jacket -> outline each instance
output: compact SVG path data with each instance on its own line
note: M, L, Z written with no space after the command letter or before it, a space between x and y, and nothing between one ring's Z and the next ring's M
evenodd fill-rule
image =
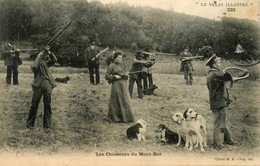
M224 81L228 81L229 79L224 76L224 74L218 69L214 68L209 70L207 78L207 85L209 92L210 109L213 110L218 109L216 108L224 107L228 106L229 102L228 94L228 90L224 85Z
M143 66L143 64L137 62L133 62L131 69L130 68L130 73L133 72L137 72L142 70ZM130 78L139 79L137 78L142 78L143 74L143 72L139 72L139 73L132 74L131 73Z
M190 60L184 60L186 61L181 61L180 71L183 72L184 70L184 66L187 65L191 65L192 68L192 64ZM186 57L192 57L192 54L189 52L187 52L186 56L184 52L181 52L180 56L180 60L181 60Z
M93 58L100 52L99 46L98 48L96 45L92 51L91 47L88 47L86 50L85 54L85 58L86 64L99 64L99 58L96 58L93 62L92 59Z
M32 86L37 88L41 86L42 82L45 80L49 80L49 81L52 86L52 88L56 87L55 81L53 78L49 69L52 66L57 62L57 59L53 53L48 54L47 52L43 51L37 55L37 57L31 66L31 68L34 74L34 80ZM49 54L49 60L47 61L43 61L42 58L44 56L48 56Z
M17 50L15 46L13 44L12 47L7 45L5 47L4 45L2 52L2 56L4 59L4 65L9 66L13 66L13 65L17 66L22 64L22 61L19 56L20 53L15 50Z

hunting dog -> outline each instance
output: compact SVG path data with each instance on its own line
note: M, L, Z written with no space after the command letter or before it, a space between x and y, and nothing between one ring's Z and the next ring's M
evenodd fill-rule
M136 123L136 124L128 128L126 132L128 139L132 140L133 139L138 139L138 141L142 141L140 140L146 141L145 139L145 135L144 135L146 131L146 123L143 119L139 119Z
M205 118L201 115L200 115L191 108L187 108L184 113L183 115L186 121L192 121L194 120L199 121L200 125L200 132L203 138L203 146L206 147L207 147L207 138L206 140L207 135L206 122ZM197 142L195 146L193 147L198 147L199 142L197 137Z
M154 90L158 88L159 87L154 84L152 84L150 88L142 90L144 91L142 92L146 95L153 95L154 91Z
M70 77L67 76L63 78L55 78L55 81L57 82L64 83L68 83L66 82L70 80Z
M172 144L177 144L179 141L179 137L178 133L176 133L170 130L166 125L162 124L160 124L155 130L156 133L159 133L160 131L161 135L161 141L165 143ZM181 139L181 143L184 143L184 140L182 136Z
M193 145L198 141L200 145L200 148L201 152L205 152L205 150L202 145L203 139L203 138L200 133L200 122L193 119L189 121L186 121L182 113L178 112L179 113L175 113L172 117L172 121L177 124L177 132L179 136L179 141L177 145L175 146L179 146L181 142L180 142L182 133L184 136L185 134L185 148L190 149L188 150L193 150ZM198 140L197 138L198 136Z

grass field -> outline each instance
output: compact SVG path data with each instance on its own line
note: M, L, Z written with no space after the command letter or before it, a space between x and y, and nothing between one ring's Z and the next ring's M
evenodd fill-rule
M126 129L133 123L125 124L111 123L105 120L108 112L108 103L110 91L110 86L104 78L106 66L101 66L101 85L95 86L91 86L89 82L89 77L87 69L65 68L52 67L52 72L54 77L63 77L68 76L72 79L66 84L58 83L58 85L53 91L52 98L52 102L54 129L52 134L45 133L42 126L43 114L43 103L41 102L39 108L34 129L30 131L25 130L25 126L31 101L32 93L31 84L33 80L33 75L30 70L29 66L32 62L24 61L23 65L19 67L19 86L7 86L5 83L6 69L3 65L3 61L0 61L0 103L0 154L10 153L15 154L60 155L82 154L94 156L98 153L115 152L123 153L142 152L149 154L155 152L159 153L163 156L174 157L172 156L204 157L215 162L215 157L251 157L258 160L259 152L259 114L260 106L259 101L260 83L259 79L251 80L243 80L234 84L234 86L231 90L233 103L227 110L228 118L235 140L239 141L239 146L229 146L219 151L212 148L212 138L213 118L212 113L209 109L208 91L206 87L206 76L207 71L202 62L194 62L194 86L186 86L183 76L179 72L179 63L175 60L171 63L157 63L154 67L154 83L159 87L152 96L146 96L141 100L137 98L137 91L135 86L132 102L133 109L136 119L143 118L147 123L146 142L129 141L126 137ZM207 153L201 153L198 148L191 152L186 150L182 147L178 148L172 145L165 145L158 140L158 135L153 131L157 126L162 123L170 127L171 130L176 131L176 126L171 122L170 118L174 112L183 112L187 107L191 107L204 116L207 122L208 134L208 148L206 148ZM131 62L132 57L128 57L129 62L126 63L128 67ZM259 73L258 67L254 72Z

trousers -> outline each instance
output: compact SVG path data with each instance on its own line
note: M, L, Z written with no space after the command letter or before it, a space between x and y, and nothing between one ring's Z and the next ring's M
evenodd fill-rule
M29 111L29 115L27 120L27 124L26 126L27 128L31 128L35 126L34 125L36 117L39 104L42 97L43 95L44 111L43 122L43 126L46 128L52 128L51 115L52 117L51 103L51 99L52 87L49 81L50 80L44 80L41 85L40 87L33 87L33 94L31 107Z
M137 85L138 94L138 97L142 99L143 97L143 91L142 82L142 78L138 77L139 78L134 78L130 77L129 82L129 92L132 99L133 88L135 81Z
M94 64L89 64L88 69L89 69L90 79L90 83L93 84L94 84L94 74L95 72L96 80L96 84L100 84L100 79L99 68L99 64L93 63Z
M153 86L153 81L152 74L147 74L149 73L145 74L144 73L143 79L144 89L148 89L151 88L152 84Z
M217 145L221 145L222 143L222 139L221 139L223 132L224 134L224 141L228 141L226 142L232 141L232 138L231 133L228 127L227 128L226 119L226 112L225 107L220 107L220 108L213 110L214 116L215 116L214 127L213 135L214 139L214 143Z
M183 69L184 73L184 79L185 79L187 84L192 84L193 80L192 70L192 66L189 64L185 64Z
M11 84L11 79L13 73L13 84L16 85L18 84L18 65L10 65L8 66L7 67L7 71L6 80L6 84Z

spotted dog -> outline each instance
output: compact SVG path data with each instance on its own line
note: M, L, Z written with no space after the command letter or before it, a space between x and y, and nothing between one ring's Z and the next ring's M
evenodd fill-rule
M128 128L126 132L127 136L127 138L131 140L134 139L138 139L138 141L142 141L140 140L146 141L145 139L145 135L144 135L146 131L146 123L143 119L139 119L136 123L136 124Z
M203 146L206 147L207 147L207 133L206 122L205 118L201 115L200 115L191 108L187 108L184 113L185 114L183 114L186 121L194 120L199 121L200 125L200 130L201 128L200 132L203 138ZM196 147L198 147L199 142L198 140L195 146Z
M177 132L179 136L179 141L177 145L175 146L179 146L181 142L181 135L185 135L185 148L190 149L188 150L193 150L193 146L197 141L197 137L199 137L200 146L200 150L203 152L205 151L202 145L203 138L200 133L200 125L199 121L193 120L189 122L190 121L186 121L182 113L178 112L179 113L175 113L172 117L172 121L177 124Z

